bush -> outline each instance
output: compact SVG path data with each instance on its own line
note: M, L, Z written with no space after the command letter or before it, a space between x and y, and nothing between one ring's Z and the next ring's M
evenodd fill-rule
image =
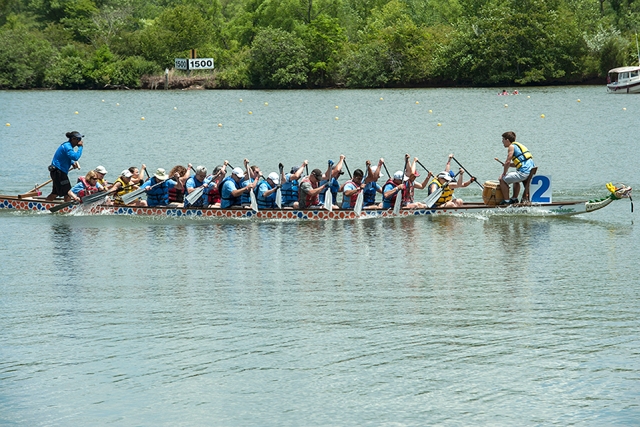
M287 88L300 87L306 83L308 71L307 67L308 55L302 40L281 29L266 28L258 30L251 47L250 75L252 83L257 86L267 88Z
M46 71L55 58L56 52L49 42L38 33L33 33L23 29L0 31L0 88L20 89L38 87L42 87Z

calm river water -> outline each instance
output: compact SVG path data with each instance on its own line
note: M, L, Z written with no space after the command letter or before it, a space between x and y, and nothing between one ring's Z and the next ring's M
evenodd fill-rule
M210 426L635 425L640 424L640 235L628 199L591 214L569 218L506 215L389 219L314 223L242 222L37 214L0 212L0 425L57 426ZM532 152L540 172L552 178L554 200L597 198L607 195L606 182L640 185L637 163L640 96L607 95L602 87L525 88L519 96L495 96L499 89L342 90L310 91L0 92L0 193L16 194L48 179L47 164L68 130L86 134L82 173L101 163L113 180L122 169L145 162L150 170L191 162L212 168L225 159L239 166L245 156L269 173L282 161L288 168L308 158L311 167L325 168L327 160L345 153L351 170L384 156L391 170L401 169L406 151L435 171L443 169L450 152L481 181L498 178L501 168L493 157L505 158L500 134L511 129ZM475 185L455 192L464 199L481 200L481 189Z

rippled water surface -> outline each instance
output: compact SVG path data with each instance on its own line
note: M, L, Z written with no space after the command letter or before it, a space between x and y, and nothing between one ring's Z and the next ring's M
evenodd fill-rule
M0 212L0 425L59 426L82 425L358 426L487 425L638 425L640 421L640 330L639 235L628 199L593 213L569 218L503 215L295 223L142 218ZM79 130L87 136L82 173L102 163L112 179L122 169L145 162L151 169L189 163L213 166L225 159L238 166L246 156L268 173L281 161L289 167L307 158L315 168L345 153L352 171L369 159L385 158L390 169L400 169L405 151L419 157L428 168L442 169L450 152L483 182L501 174L494 157L505 158L499 134L512 129L534 154L540 172L552 177L555 200L598 198L607 194L604 184L611 181L638 187L637 120L640 96L606 95L601 87L531 88L518 96L502 97L490 89L373 90L369 91L0 92L0 136L0 193L19 193L48 178L46 167L66 131ZM455 192L467 200L480 200L481 189L474 185Z

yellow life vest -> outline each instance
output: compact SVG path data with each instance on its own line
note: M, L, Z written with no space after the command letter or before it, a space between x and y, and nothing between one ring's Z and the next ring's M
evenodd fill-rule
M134 191L134 186L129 183L129 184L125 183L122 177L118 177L114 183L115 186L118 183L120 183L120 188L118 192L116 194L114 198L115 202L122 204L123 204L122 199L121 197L126 194L131 192Z
M443 190L438 200L436 201L435 206L439 206L451 200L453 195L453 189L451 188L447 185ZM437 178L434 178L429 185L429 186L434 183L438 185L438 187L442 188L445 184L441 184Z
M516 156L514 151L514 156L512 157L512 161L517 169L520 169L524 161L533 158L531 154L525 146L520 143L516 142L511 143L516 146L520 149L521 153L517 156Z

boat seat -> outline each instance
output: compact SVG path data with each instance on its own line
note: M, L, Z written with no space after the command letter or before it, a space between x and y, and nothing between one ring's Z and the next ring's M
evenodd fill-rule
M534 167L535 168L532 168L529 175L525 181L523 181L524 190L523 191L523 195L521 201L521 203L530 203L530 184L531 180L536 173L538 168Z

